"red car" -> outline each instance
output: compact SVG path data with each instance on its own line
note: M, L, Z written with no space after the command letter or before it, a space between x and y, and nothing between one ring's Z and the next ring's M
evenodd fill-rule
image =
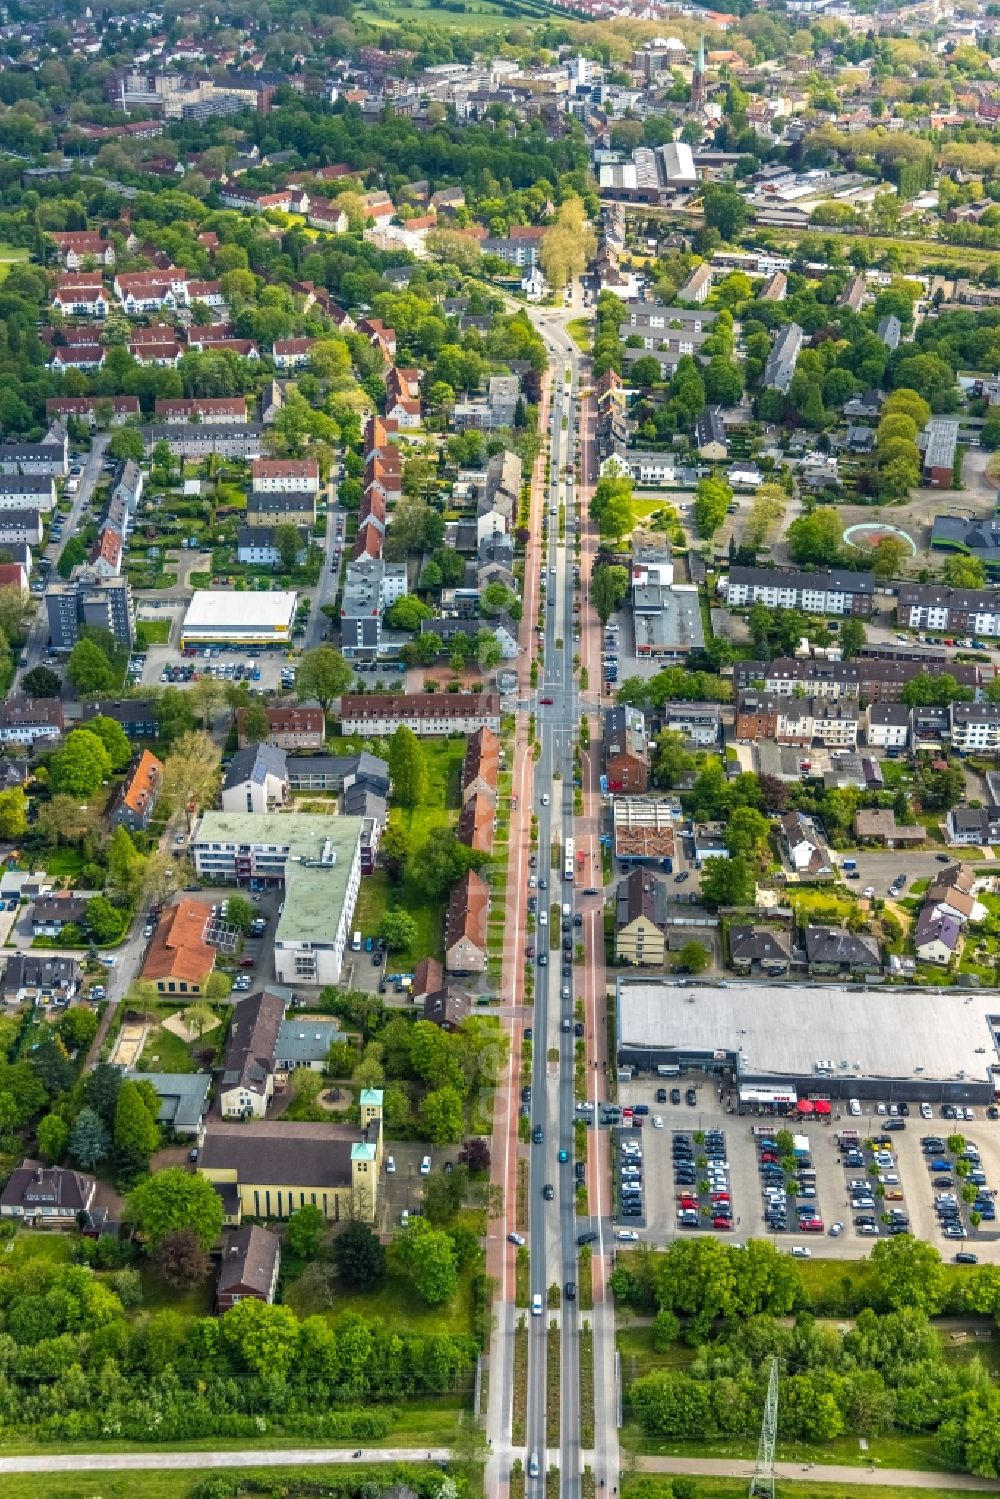
M712 1227L718 1230L728 1230L732 1228L732 1221L728 1218L715 1216L712 1220Z
M715 1204L728 1204L732 1201L729 1193L722 1192L711 1194L711 1201Z
M685 1208L697 1208L699 1204L697 1199L686 1194L679 1194L677 1199L680 1207Z
M550 696L544 696L540 698L540 705L553 705L554 699Z
M819 1218L814 1218L802 1221L800 1226L803 1231L814 1232L814 1233L823 1232L824 1228L824 1221Z

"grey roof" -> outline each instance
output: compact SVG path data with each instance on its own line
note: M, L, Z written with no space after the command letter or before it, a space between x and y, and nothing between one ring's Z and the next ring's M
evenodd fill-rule
M934 518L931 536L931 547L958 547L973 553L996 553L1000 546L1000 519L972 519L959 516L939 515Z
M925 467L951 467L954 462L959 430L958 420L954 418L934 417L929 422L923 435L925 439L924 456Z
M39 495L50 495L53 487L53 480L51 476L45 475L31 475L9 474L0 473L0 493L30 494Z
M231 789L248 781L261 786L268 775L275 776L283 780L287 777L287 758L284 750L261 742L234 753L223 783L223 789Z
M280 1240L275 1234L257 1225L247 1225L231 1231L226 1236L217 1285L217 1296L248 1291L265 1298L270 1294L280 1256Z
M181 1074L140 1072L130 1069L125 1072L126 1079L151 1083L161 1101L157 1118L159 1123L171 1128L184 1131L197 1129L206 1112L208 1095L211 1084L211 1074L203 1072Z
M306 1065L324 1061L332 1043L343 1038L337 1018L307 1014L301 1014L283 1020L279 1029L276 1046L276 1061L289 1066Z
M665 929L667 913L667 895L666 882L642 868L634 868L616 887L616 927L619 931L641 917L645 917L661 930Z
M382 827L386 825L388 813L387 799L370 786L363 782L354 782L343 791L343 810L348 815L374 819Z
M283 997L265 990L242 999L234 1008L222 1079L224 1088L243 1087L250 1091L262 1091L274 1069L277 1041L285 1013L285 1001Z
M351 1148L364 1138L360 1129L348 1125L261 1120L232 1123L210 1119L199 1156L202 1168L235 1170L239 1183L282 1183L285 1187L342 1188L351 1186Z
M727 440L720 406L710 407L706 406L699 414L696 425L696 438L698 446L702 447L711 442L717 442L727 447Z
M8 960L4 980L4 991L12 994L24 988L57 989L80 981L81 964L73 958L31 953L15 953Z
M778 588L793 588L800 591L821 590L851 594L875 595L875 574L834 569L812 572L789 569L734 565L729 570L729 582L735 585L758 586Z
M919 947L936 940L941 942L953 952L957 947L961 936L961 922L955 917L946 913L937 915L933 904L929 903L921 907L913 934L914 947Z
M806 957L810 964L835 964L844 966L881 967L881 961L878 943L874 938L849 932L845 929L836 927L808 926L805 932Z
M730 957L733 963L745 962L790 962L792 946L789 933L783 930L769 927L748 925L732 925L729 930Z
M57 1167L44 1167L37 1161L26 1159L11 1174L0 1197L0 1207L25 1211L60 1209L67 1215L87 1208L92 1200L95 1184L95 1178L73 1170Z

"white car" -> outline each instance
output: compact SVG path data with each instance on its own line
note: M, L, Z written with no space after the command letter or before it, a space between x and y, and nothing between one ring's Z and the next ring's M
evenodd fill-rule
M419 1169L420 1174L424 1176L429 1175L431 1170L431 1157L427 1155L422 1158Z
M794 1257L801 1258L806 1258L811 1257L811 1251L809 1247L797 1245L792 1247L791 1253Z
M548 793L543 793L541 797L541 804L545 806L549 805L550 798Z
M923 1119L928 1120L933 1118L933 1111L929 1103L923 1102L920 1106L921 1115Z
M390 1154L386 1160L386 1168L387 1174L395 1174L396 1168L394 1157Z
M622 1229L617 1229L615 1237L618 1241L625 1242L639 1242L639 1235L637 1231L630 1229Z
M864 899L871 899L875 894L875 887L871 885L867 885L863 890L862 894Z
M652 1125L654 1129L662 1130L664 1127L664 1122L662 1116L653 1116Z

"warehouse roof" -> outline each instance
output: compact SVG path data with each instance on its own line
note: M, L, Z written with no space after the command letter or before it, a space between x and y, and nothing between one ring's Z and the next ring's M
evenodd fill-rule
M863 988L752 984L672 984L661 980L621 977L618 982L618 1035L620 1048L706 1053L722 1051L740 1054L740 1073L784 1077L816 1075L817 1064L832 1059L834 1076L985 1081L992 1068L1000 1072L1000 1044L990 1019L997 1011L996 996L974 995L959 998L951 991L884 988L875 995Z
M219 631L229 628L290 629L296 606L296 593L291 590L231 592L196 590L186 613L182 633L197 628L206 628Z

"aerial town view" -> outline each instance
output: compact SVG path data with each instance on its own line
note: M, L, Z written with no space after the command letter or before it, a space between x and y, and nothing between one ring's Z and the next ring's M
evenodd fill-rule
M731 11L672 0L0 0L0 1494L3 1499L693 1499L1000 1499L1000 5L986 0L734 0Z

